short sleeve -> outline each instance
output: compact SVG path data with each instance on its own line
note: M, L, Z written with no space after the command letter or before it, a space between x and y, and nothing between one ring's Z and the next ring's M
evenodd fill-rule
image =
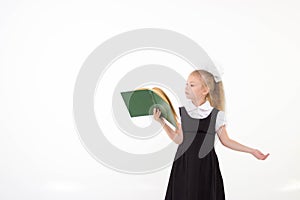
M217 115L215 130L217 132L219 128L223 125L227 123L226 119L225 112L220 110Z

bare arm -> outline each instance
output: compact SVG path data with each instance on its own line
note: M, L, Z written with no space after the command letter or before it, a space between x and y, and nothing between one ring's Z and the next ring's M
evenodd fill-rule
M182 128L180 123L176 124L178 125L178 128L175 129L175 131L166 124L165 120L161 117L160 118L161 111L158 109L154 108L153 112L153 116L155 120L159 122L163 127L165 131L171 140L172 140L177 144L181 144L183 139L183 137Z
M265 155L262 153L257 149L252 148L239 143L236 141L230 138L229 137L227 133L226 126L224 125L222 126L221 126L217 132L218 135L222 144L227 147L233 150L249 153L256 157L257 159L264 160L269 156L269 153Z

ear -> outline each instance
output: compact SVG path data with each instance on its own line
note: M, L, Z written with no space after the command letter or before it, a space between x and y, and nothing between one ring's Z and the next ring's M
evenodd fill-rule
M201 93L205 96L207 96L210 91L208 87L204 87L203 93Z

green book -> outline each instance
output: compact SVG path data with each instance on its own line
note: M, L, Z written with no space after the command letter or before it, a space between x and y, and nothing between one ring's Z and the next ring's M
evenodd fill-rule
M178 128L177 124L176 123L175 117L168 102L154 91L150 89L137 89L139 90L127 91L121 92L122 97L128 110L131 117L145 116L149 115L153 115L153 111L154 107L159 108L161 112L160 118L161 117L163 117L175 127Z

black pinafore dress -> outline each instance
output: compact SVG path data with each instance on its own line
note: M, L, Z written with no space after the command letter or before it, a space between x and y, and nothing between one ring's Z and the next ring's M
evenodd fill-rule
M175 157L173 162L169 180L165 197L165 200L225 200L225 195L223 183L223 180L219 166L219 162L214 148L215 134L216 134L215 129L216 117L219 110L215 108L213 108L210 114L206 118L198 119L190 117L185 108L186 107L179 107L179 110L181 118L181 124L183 131L183 142L178 146Z

